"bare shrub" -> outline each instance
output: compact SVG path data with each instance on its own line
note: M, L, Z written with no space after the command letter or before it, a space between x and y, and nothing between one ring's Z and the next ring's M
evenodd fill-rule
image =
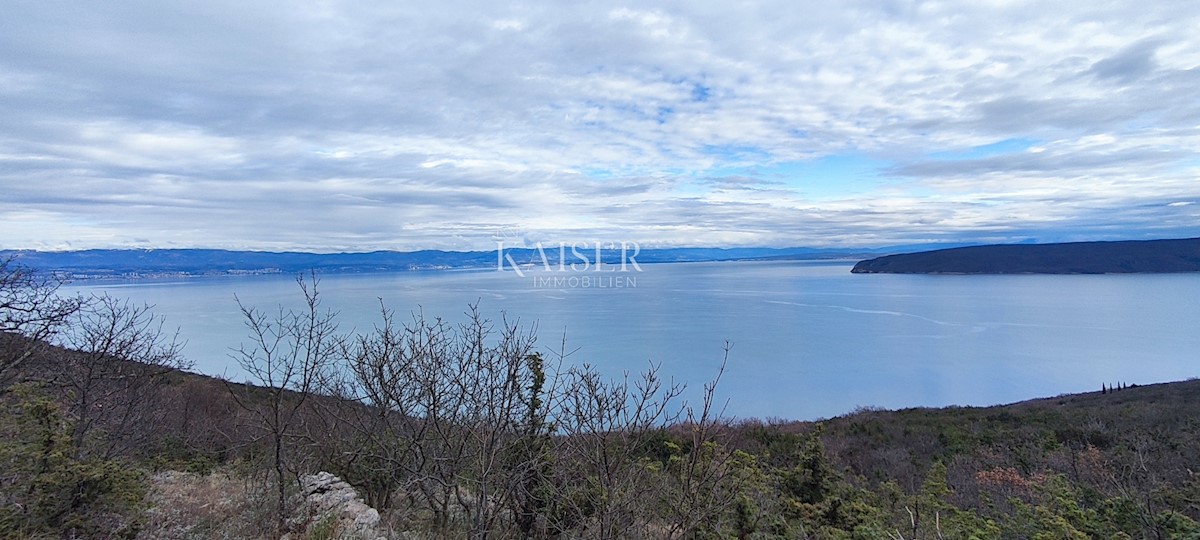
M59 276L38 273L17 263L13 257L0 259L0 392L20 378L20 372L23 365L41 351L45 351L49 339L54 336L83 305L83 299L77 296L63 296L58 293L64 282Z

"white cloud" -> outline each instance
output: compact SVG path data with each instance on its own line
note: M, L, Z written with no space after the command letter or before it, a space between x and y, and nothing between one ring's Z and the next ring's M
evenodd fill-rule
M328 1L298 8L284 3L111 3L65 16L44 2L12 5L0 43L0 227L1 247L162 245L305 249L486 248L496 227L515 226L546 236L603 232L652 244L750 244L883 243L942 238L1096 237L1197 234L1182 202L1196 199L1195 150L1200 142L1200 46L1192 36L1200 20L1200 6L1189 2L1033 3L782 2L657 4L453 2L449 5ZM783 178L769 170L814 170L825 157L884 163L871 185L811 174ZM1026 143L994 151L988 146L1016 140Z

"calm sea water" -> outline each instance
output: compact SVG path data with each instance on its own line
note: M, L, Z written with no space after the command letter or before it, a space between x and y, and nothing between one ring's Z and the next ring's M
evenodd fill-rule
M421 309L426 315L460 321L469 304L477 302L482 312L495 320L504 314L535 326L542 349L557 352L565 336L570 363L592 363L614 377L660 362L662 373L689 384L689 396L696 397L702 384L717 373L726 340L732 344L728 367L717 392L731 416L812 419L846 413L858 406L898 407L995 404L1071 392L1098 390L1102 383L1149 383L1200 377L1200 275L969 276L852 275L847 262L724 262L644 265L641 272L593 275L606 279L587 288L578 282L555 283L544 278L571 274L482 270L322 276L319 289L327 306L339 311L342 329L369 329L378 318L379 300L402 315ZM301 294L292 276L243 276L75 284L84 293L101 292L151 304L187 341L185 352L199 371L239 380L245 378L227 354L246 338L234 295L247 305L270 309L297 304Z

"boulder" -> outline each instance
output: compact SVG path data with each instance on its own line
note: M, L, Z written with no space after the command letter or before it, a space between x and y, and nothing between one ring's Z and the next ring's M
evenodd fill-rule
M377 510L365 504L354 488L333 474L326 472L320 472L316 474L301 476L301 491L299 495L297 515L293 523L294 529L310 532L319 527L332 534L334 538L349 540L371 540L387 539L380 526L380 516Z

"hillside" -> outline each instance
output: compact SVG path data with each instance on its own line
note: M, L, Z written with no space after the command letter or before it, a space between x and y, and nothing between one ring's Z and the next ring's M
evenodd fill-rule
M496 502L529 512L488 526L502 537L555 537L557 531L601 538L585 527L612 512L644 533L625 537L674 538L654 531L675 526L737 538L976 538L1193 537L1200 532L1200 486L1192 471L1200 456L1200 380L1160 384L1104 386L1104 390L989 407L913 408L893 411L865 409L823 421L702 420L642 428L615 424L611 430L542 435L507 449L505 460L526 455L530 443L536 452L512 472L548 498L518 489ZM84 441L82 458L70 466L104 475L99 498L72 510L100 537L115 516L87 505L112 502L109 494L145 498L152 517L138 538L194 537L216 534L271 539L272 498L259 488L272 475L266 446L273 395L298 405L297 395L173 370L154 377L155 393L105 377L104 409L123 412L118 416L94 416L97 438ZM470 523L437 520L410 489L422 485L403 459L411 443L443 454L443 443L495 432L449 426L448 439L409 438L421 420L399 418L388 424L396 436L374 438L373 421L388 420L359 403L319 396L301 409L286 441L287 463L298 472L332 471L355 486L381 512L397 538L466 536ZM61 400L65 423L26 425L20 419L43 406L18 393L6 395L0 430L7 436L0 452L25 472L40 462L21 458L56 429L76 423L78 394L53 382L71 378L63 366L89 367L69 351L48 347L29 368L27 379L46 381L45 391ZM602 456L605 464L585 477L612 485L576 484L588 456ZM168 496L181 480L204 489L182 501ZM127 527L141 527L135 504L122 511ZM454 476L468 492L479 489L477 476L458 476ZM312 538L318 538L319 522L295 528ZM87 456L101 448L116 461L97 461ZM229 508L223 514L209 509L217 497ZM34 475L27 482L41 490L46 477ZM39 531L69 530L52 522ZM147 475L165 469L190 473ZM14 489L27 481L19 472ZM131 424L125 411L137 412Z
M946 274L1100 274L1200 272L1200 238L1163 240L974 246L885 256L862 261L854 266L851 273Z

